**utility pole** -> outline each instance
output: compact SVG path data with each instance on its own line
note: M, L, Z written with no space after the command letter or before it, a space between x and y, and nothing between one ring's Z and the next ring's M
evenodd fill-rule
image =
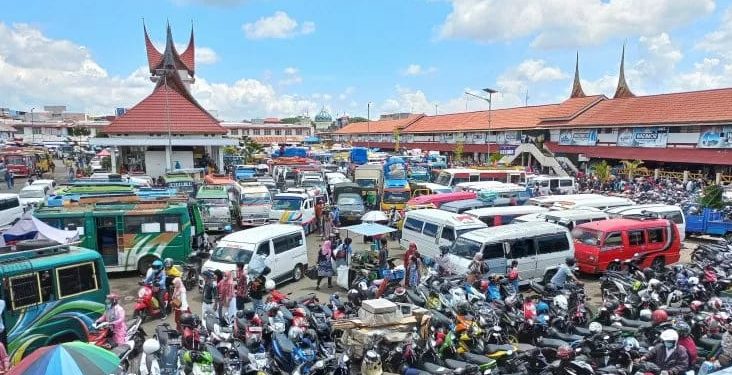
M367 107L367 148L370 149L370 136L371 138L370 131L370 110L371 102L368 102Z
M32 108L31 109L31 123L32 139L32 143L35 144L35 136L36 134L34 126L34 113L35 107L34 107Z

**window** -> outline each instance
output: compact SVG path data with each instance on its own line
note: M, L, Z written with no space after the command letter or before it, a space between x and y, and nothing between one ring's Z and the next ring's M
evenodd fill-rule
M422 221L412 218L408 218L405 222L404 227L408 229L413 231L420 232L422 231L422 227L424 223Z
M292 234L277 238L273 240L273 247L274 245L275 254L279 254L295 248L303 244L302 237L303 236L299 233Z
M573 185L573 181L568 179L561 179L563 180L559 180L559 186L562 187L570 187Z
M640 230L636 231L629 231L628 234L629 245L632 246L636 246L643 245L644 243L644 238L643 234L644 232L643 230Z
M438 226L435 224L427 222L425 222L424 228L422 233L430 237L436 237L437 235Z
M486 244L483 250L483 259L485 260L505 257L505 252L503 247L503 243L493 243L491 244Z
M510 245L510 256L512 259L525 258L523 257L533 256L536 254L536 250L534 248L534 243L533 239L523 239L514 241Z
M301 135L303 134L303 130L301 129L296 129L295 134L297 135Z
M130 234L141 233L142 225L149 220L146 220L147 216L125 216L124 219L124 232Z
M270 255L270 251L269 240L265 242L261 243L257 248L256 254L266 257Z
M41 288L41 297L43 302L49 302L52 298L52 290L53 292L52 283L52 278L51 271L48 270L39 272L39 276Z
M11 303L11 309L15 310L41 303L40 287L39 278L37 273L32 273L23 275L11 277L9 279L9 284Z
M281 135L281 131L280 129L276 129L275 131L275 135Z
M252 134L255 135L260 135L260 129L252 129Z
M622 246L622 237L620 232L615 232L607 234L604 243L603 247L615 247Z
M482 221L489 227L491 227L495 226L495 217L491 216L485 216L478 218Z
M97 290L98 286L94 263L92 262L85 263L56 269L59 293L59 298L64 298L80 294L85 292Z
M36 127L32 128L32 134L37 135L43 134L42 133L42 128L40 127Z
M665 218L671 221L676 224L682 224L684 223L684 219L683 215L681 211L670 211L672 212L668 212L660 213L658 216Z
M171 232L176 233L180 231L180 217L171 215L167 215L163 217L164 223L164 231L167 232Z
M0 211L8 210L20 206L19 200L16 198L10 198L8 199L0 200Z
M285 135L292 135L292 130L290 129L286 129L285 131Z
M269 129L264 129L264 135L271 135L271 130Z
M570 245L566 235L559 233L560 234L555 234L541 237L537 238L538 255L541 255L570 250Z
M469 177L469 181L471 182L475 182L479 181L480 177L479 175L470 175Z
M650 244L663 243L664 241L664 229L662 228L652 228L654 229L649 229L646 231L649 245Z
M449 241L452 242L455 240L454 229L454 228L446 226L442 229L441 238Z

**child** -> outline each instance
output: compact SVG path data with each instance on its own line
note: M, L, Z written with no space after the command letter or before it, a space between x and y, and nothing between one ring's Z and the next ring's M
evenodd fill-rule
M518 262L517 260L513 260L511 264L511 266L508 273L508 279L512 287L513 287L514 293L518 293L519 291L519 280L520 280L518 268Z

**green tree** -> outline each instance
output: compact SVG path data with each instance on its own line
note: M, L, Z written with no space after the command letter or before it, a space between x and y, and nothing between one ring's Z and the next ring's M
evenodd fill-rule
M607 182L610 178L611 174L611 166L604 160L594 165L594 175L603 183Z
M626 160L620 160L623 165L627 174L628 180L632 180L637 172L639 171L640 167L643 163L643 161L637 159L632 161Z
M498 161L500 161L503 157L504 156L499 153L491 153L489 156L489 160L492 165L497 165Z
M461 139L456 142L455 145L453 152L454 160L452 161L456 162L460 162L461 161L463 157L464 147L464 141Z
M101 159L101 165L104 170L111 171L112 164L111 163L111 158L110 156L106 156Z
M89 136L91 131L87 128L75 126L69 129L69 135L75 137L85 136Z
M247 136L243 136L240 143L243 148L242 153L248 163L252 163L254 155L263 152L264 149L262 145L259 144L255 141Z
M348 119L348 123L369 122L367 121L370 121L366 118L360 117L353 117Z
M699 197L699 202L702 207L716 209L721 209L725 207L723 196L723 189L721 186L714 184L716 185L709 185L703 190L703 194Z
M227 155L235 155L239 154L239 149L235 146L229 145L231 146L225 146L223 149L224 154Z
M394 149L397 153L399 151L400 147L400 131L399 127L395 127L393 131L394 143Z
M296 124L300 122L302 118L298 117L288 117L286 118L282 118L280 121L285 124Z

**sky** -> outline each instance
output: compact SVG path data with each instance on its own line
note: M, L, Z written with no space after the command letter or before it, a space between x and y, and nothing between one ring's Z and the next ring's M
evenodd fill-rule
M626 45L626 79L635 95L732 87L732 1L696 0L312 0L185 0L67 1L15 0L4 3L0 18L0 106L27 111L47 105L66 105L68 110L100 115L112 114L117 107L132 107L152 91L144 45L143 19L152 40L163 49L166 23L170 23L179 52L184 49L193 26L196 46L196 81L191 90L198 101L222 120L237 121L251 118L314 115L324 107L331 114L377 118L380 114L396 112L447 113L488 109L486 101L466 95L466 91L482 96L482 88L494 88L493 108L498 108L561 102L569 96L577 53L581 80L585 94L614 94L622 46Z

